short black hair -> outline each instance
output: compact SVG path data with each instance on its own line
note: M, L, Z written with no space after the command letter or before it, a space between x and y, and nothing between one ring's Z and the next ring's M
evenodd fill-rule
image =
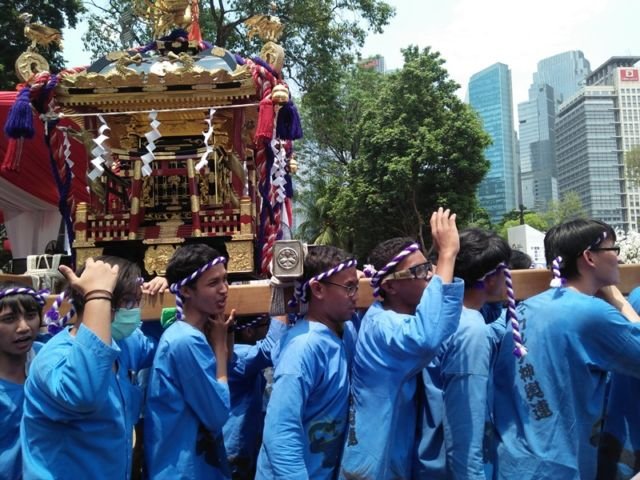
M506 241L496 233L476 228L469 228L461 231L459 235L460 241L460 249L455 260L454 275L464 280L466 290L474 286L476 282L489 272L494 269L501 263L507 264L511 256L511 249Z
M42 308L35 298L31 295L27 294L14 294L0 298L0 311L7 307L14 314L22 313L25 314L35 312L37 312L42 319ZM5 290L15 288L23 288L27 285L20 283L8 281L4 282L0 282L0 290Z
M526 253L520 250L512 249L511 256L509 263L509 268L513 270L526 269L530 269L533 264L532 258Z
M353 258L350 254L337 247L329 245L309 245L304 260L304 270L301 282L305 283L312 278L322 273L327 271L341 263ZM310 302L311 299L309 286L307 286L306 297Z
M411 245L417 242L411 237L395 237L382 242L373 249L369 256L369 262L373 265L376 270L382 270L387 264L393 260L393 258L410 245Z
M169 261L166 271L166 276L169 286L186 278L194 272L216 258L222 256L217 250L203 243L195 243L193 244L188 244L178 248L174 253ZM193 287L197 279L185 284L189 287Z
M343 250L337 247L328 245L309 245L304 260L304 265L303 282L307 281L313 277L322 273L353 257Z
M589 219L575 219L557 225L551 228L547 233L544 240L546 262L549 267L557 256L562 256L560 268L561 275L568 280L579 276L577 265L577 259L585 250L601 241L605 232L607 239L616 240L616 234L612 227L601 221Z
M94 257L93 261L101 261L110 265L119 267L118 276L112 296L112 308L117 308L127 297L132 292L136 292L140 286L141 270L138 265L126 259L115 256L103 255ZM84 294L77 291L68 286L66 290L67 298L70 298L76 312L80 315L84 310L85 303L84 298ZM84 270L85 264L75 273L79 278Z
M369 263L373 265L374 269L378 271L382 269L390 262L401 252L406 248L416 242L412 237L394 237L378 244L372 251L369 256ZM385 298L385 293L384 289L380 289L379 294L382 298ZM392 273L395 269L395 267L388 271L388 273Z

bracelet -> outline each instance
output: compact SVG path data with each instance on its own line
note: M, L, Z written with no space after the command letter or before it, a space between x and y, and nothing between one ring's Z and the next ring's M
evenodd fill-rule
M84 300L87 301L89 296L93 294L97 293L104 294L101 296L107 296L111 299L113 295L114 294L110 291L102 289L96 289L88 292L84 294Z
M85 304L93 300L107 300L110 302L112 301L112 297L104 296L95 296L88 299L85 299Z

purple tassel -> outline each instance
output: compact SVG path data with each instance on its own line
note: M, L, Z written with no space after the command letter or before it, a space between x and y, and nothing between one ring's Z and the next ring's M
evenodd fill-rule
M51 98L52 92L57 85L58 81L58 75L53 74L50 78L48 82L42 87L39 93L36 97L33 103L34 108L40 113L43 114L47 111L49 102Z
M273 71L273 67L264 60L259 57L253 57L252 60L255 63L263 67L264 68L272 75L277 79L279 80L280 76L274 69Z
M5 125L4 130L7 136L14 139L25 138L33 138L35 132L33 124L33 112L30 100L31 87L27 85L22 88L18 94L15 102L11 108Z
M277 136L279 138L287 140L294 140L299 139L303 136L300 118L297 109L291 100L281 107L278 113L278 118L276 130Z

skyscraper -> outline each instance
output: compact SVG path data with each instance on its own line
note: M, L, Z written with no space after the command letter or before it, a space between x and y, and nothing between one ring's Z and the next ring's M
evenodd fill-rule
M553 88L556 106L555 107L556 111L561 103L569 99L585 84L585 80L591 72L590 64L584 56L582 51L576 50L565 52L540 60L537 65L537 70L533 75L533 85L540 85L545 84L549 85Z
M517 208L518 204L516 149L514 130L511 73L507 65L501 63L497 63L471 76L469 83L469 103L478 113L482 121L484 128L491 137L493 142L487 149L485 154L490 163L490 170L479 186L478 193L479 203L488 213L492 222L499 222L504 214Z
M581 51L568 51L539 61L529 91L529 100L518 105L520 144L520 159L522 202L526 207L540 212L546 211L550 201L558 200L557 172L555 146L555 113L562 102L572 97L584 85L586 77L590 72L590 65Z
M630 229L637 230L640 214L640 190L625 177L624 160L625 152L640 144L640 69L632 67L639 61L640 57L612 57L592 73L587 79L587 85L575 96L560 107L556 121L558 181L561 195L573 190L579 194L583 204L591 217L604 221L615 227L626 231Z
M533 84L529 91L529 101L518 104L520 147L520 161L522 204L528 208L539 212L546 211L550 201L558 199L556 160L555 155L555 104L553 88L546 84L537 85Z

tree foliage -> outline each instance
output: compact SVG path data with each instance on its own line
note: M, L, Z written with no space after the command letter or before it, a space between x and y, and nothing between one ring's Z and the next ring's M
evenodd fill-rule
M14 65L20 54L26 51L31 42L23 34L25 25L19 17L20 13L29 13L33 14L32 23L39 23L60 30L67 27L75 27L79 16L84 10L81 0L20 0L14 1L0 0L0 10L2 14L0 18L0 42L3 46L0 50L0 89L7 90L14 89L19 80L15 74ZM39 48L38 52L47 60L54 71L62 67L63 61L59 48L54 44L46 48Z
M414 46L404 50L405 64L401 71L379 78L355 73L345 85L350 93L338 98L357 99L358 109L338 109L338 114L315 124L325 127L311 133L328 142L324 150L355 153L347 155L336 155L335 159L345 158L342 175L338 177L336 191L332 191L330 216L343 237L349 238L354 253L363 258L379 242L393 236L412 236L426 245L429 220L432 211L441 205L456 211L462 225L478 212L475 197L476 188L490 166L482 153L491 140L482 129L476 114L456 96L457 84L450 79L439 54L428 49L421 51ZM344 112L358 113L346 124ZM324 132L339 132L323 137Z
M360 123L364 110L370 107L384 81L384 75L375 71L353 66L340 72L336 82L327 83L322 90L309 92L304 95L301 104L301 114L305 132L305 136L299 144L299 148L307 162L311 162L309 169L316 174L320 172L332 175L342 175L346 166L354 159L358 157L361 143Z
M332 245L348 249L349 239L344 236L335 223L331 216L331 199L337 185L330 177L316 176L307 181L297 196L296 207L296 214L303 219L296 232L296 237L310 244L327 245Z
M315 0L298 0L292 2L265 0L208 0L200 3L200 25L203 37L218 46L246 56L254 56L259 52L261 41L248 39L243 22L255 15L273 14L279 17L284 25L283 37L278 41L284 48L286 53L285 73L307 91L334 79L341 68L352 63L359 47L363 45L368 30L380 33L395 11L383 0L341 0L334 2L319 2ZM125 26L131 33L130 41L140 45L149 41L148 30L136 16L130 13L135 10L134 0L110 0L106 6L94 0L89 22L90 28L84 38L85 44L96 58L112 50L130 47L132 43L125 43L119 34Z
M578 193L574 191L570 191L563 196L560 201L553 201L549 203L548 210L543 216L546 221L548 228L563 222L579 218L588 218L588 214L584 208L580 197Z
M633 147L625 153L624 158L625 162L626 174L627 178L634 184L637 186L640 186L640 145Z
M526 212L524 215L524 224L525 224L542 232L545 232L548 228L547 220L541 214L534 212ZM516 226L520 225L520 218L514 219L513 218L504 221L500 226L499 233L503 238L508 239L508 229Z

